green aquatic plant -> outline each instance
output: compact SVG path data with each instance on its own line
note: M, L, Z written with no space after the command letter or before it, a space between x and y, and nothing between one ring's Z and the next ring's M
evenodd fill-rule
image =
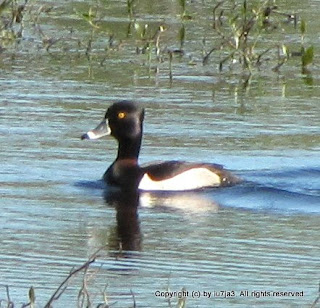
M306 31L307 26L305 21L303 20L302 19L300 23L301 41L301 55L302 73L304 74L309 73L307 66L311 64L313 62L314 56L314 48L312 45L306 48L305 46L304 39Z
M94 10L91 6L88 8L88 12L82 13L81 13L76 10L75 11L79 17L83 18L83 19L89 23L89 25L93 27L98 29L99 27L96 21L96 16L97 18L96 12L94 12Z
M186 20L191 20L192 18L192 16L191 15L187 13L186 6L186 0L179 0L179 4L181 8L181 15L180 13L181 19Z
M134 6L135 0L127 0L127 8L128 14L131 20L132 18L133 20L134 12Z
M5 0L0 3L0 51L4 47L8 47L13 44L22 37L23 26L23 22L25 10L29 0L25 0L24 2L19 3L16 1L9 0Z
M262 70L265 63L270 68L270 63L274 62L273 71L278 71L288 60L292 55L289 51L288 46L284 43L280 44L268 43L268 37L276 33L280 36L285 27L297 28L298 18L295 13L285 13L280 11L277 5L272 1L261 1L251 2L244 0L242 1L220 1L213 8L213 21L212 28L216 36L214 46L207 51L203 57L203 65L208 65L211 57L220 58L218 65L220 73L226 68L233 70L237 67L241 68L252 73L254 69ZM301 59L303 67L310 64L313 58L313 48L301 49ZM306 23L301 20L300 25L302 42L305 34Z
M161 60L161 52L160 39L163 32L167 29L165 25L161 24L155 29L151 30L150 28L149 30L149 25L147 24L142 25L136 22L134 26L136 33L137 38L138 36L138 44L136 47L136 53L139 54L146 54L148 57L148 61L150 62L152 58L152 52L155 51L155 54L158 60Z
M315 47L311 46L306 49L303 47L302 46L301 53L302 67L305 68L310 64L313 62L314 52L314 48Z
M50 18L50 11L55 9L59 6L37 5L26 0L3 0L0 4L0 53L4 52L9 46L11 51L22 49L25 43L28 50L37 50L43 50L53 55L54 53L65 56L82 55L86 56L90 67L106 65L111 52L122 57L135 51L139 61L138 55L146 55L149 66L153 65L159 67L163 62L169 71L169 78L173 79L175 62L197 68L200 63L217 72L252 73L265 70L279 72L292 58L300 60L302 74L310 75L310 68L315 56L315 48L307 42L307 23L294 12L285 12L277 5L275 0L223 0L213 3L211 10L202 10L201 21L198 14L193 12L194 3L186 0L176 0L175 4L179 14L170 17L177 18L177 22L167 24L163 21L151 21L143 19L145 8L141 2L133 0L127 0L123 5L123 11L127 10L128 18L127 35L123 35L124 30L110 25L107 19L109 11L108 1L98 0L92 0L80 6L71 7L71 14L76 12L72 27L64 27L63 32L53 31L45 24ZM286 41L287 36L298 36L297 40ZM197 37L193 38L192 31L197 27ZM145 64L145 57L140 57L142 63ZM300 37L301 44L296 43ZM81 30L76 26L81 25ZM24 37L27 32L28 38Z
M180 45L180 50L183 50L183 48L185 41L185 34L186 32L184 24L182 24L180 29L179 30L179 36L178 34Z

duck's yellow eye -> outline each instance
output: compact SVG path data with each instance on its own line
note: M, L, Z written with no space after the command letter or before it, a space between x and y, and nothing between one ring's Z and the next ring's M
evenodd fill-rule
M126 117L126 113L124 112L119 112L118 114L118 118L121 119L125 118Z

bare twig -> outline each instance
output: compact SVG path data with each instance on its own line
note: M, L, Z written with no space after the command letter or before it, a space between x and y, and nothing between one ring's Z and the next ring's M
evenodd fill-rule
M67 277L66 277L53 294L49 300L44 307L45 308L49 308L53 307L50 305L55 301L60 298L60 297L65 291L67 289L69 280L73 277L78 273L84 270L87 271L87 270L92 263L94 263L96 258L98 254L103 248L101 248L91 256L88 261L87 261L81 266L71 271Z
M78 296L78 307L84 307L84 304L86 300L87 304L86 303L85 307L91 307L90 296L87 285L87 278L86 280L88 268L87 266L84 270L84 275L81 289L80 290Z
M89 267L88 267L84 269L82 284L82 286L78 294L78 307L92 307L92 302L90 298L90 294L88 289L88 285L89 281L95 277L97 273L98 271L99 273L100 268L98 269L90 275L88 273Z
M7 302L7 308L13 308L14 306L14 304L11 300L9 291L9 287L7 284L6 286Z

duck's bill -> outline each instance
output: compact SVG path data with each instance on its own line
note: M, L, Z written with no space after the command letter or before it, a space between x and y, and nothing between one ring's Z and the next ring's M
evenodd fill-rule
M90 139L88 140L98 139L104 136L110 135L111 131L109 126L107 122L108 121L104 119L95 129L89 131L81 136L81 139Z

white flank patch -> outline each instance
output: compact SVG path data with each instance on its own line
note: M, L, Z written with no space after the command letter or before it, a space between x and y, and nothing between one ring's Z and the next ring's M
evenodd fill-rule
M192 168L175 176L171 178L159 181L152 180L146 172L141 180L138 189L146 191L176 191L193 190L205 187L216 187L220 186L221 182L220 177L216 174L206 168Z

